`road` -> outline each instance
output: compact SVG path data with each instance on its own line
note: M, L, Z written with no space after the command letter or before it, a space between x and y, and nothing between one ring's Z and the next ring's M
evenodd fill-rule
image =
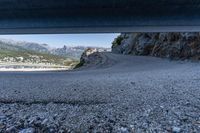
M94 66L93 68L74 71L58 72L0 72L0 101L5 102L64 102L69 103L73 102L90 103L104 103L122 101L126 99L133 100L144 98L145 101L159 101L168 95L172 95L175 99L179 99L186 96L187 97L193 99L193 95L200 98L200 89L198 90L200 86L199 80L200 78L200 64L194 63L184 63L149 57L138 57L117 55L109 53L106 54L107 57L103 64L104 68Z
M185 122L181 122L177 125L187 126L188 130L195 127L191 125L192 121L200 119L200 113L199 115L200 108L200 64L187 61L172 61L165 59L150 57L117 55L110 53L102 53L103 61L98 65L71 71L55 72L0 72L0 99L1 103L48 103L52 102L73 105L83 106L104 105L103 108L108 109L117 110L122 112L126 115L135 114L139 109L143 114L150 109L154 113L151 117L151 122L154 121L158 122L158 123L164 119L170 119L172 116L165 116L164 112L168 112L176 110L175 112L180 112L176 116L182 115L187 117L190 121ZM133 116L130 120L136 120ZM127 115L126 120L130 118ZM166 110L161 112L160 109ZM142 120L146 120L142 116ZM175 118L175 120L179 120L179 118ZM110 107L111 103L114 106ZM155 126L153 127L157 128L159 127Z

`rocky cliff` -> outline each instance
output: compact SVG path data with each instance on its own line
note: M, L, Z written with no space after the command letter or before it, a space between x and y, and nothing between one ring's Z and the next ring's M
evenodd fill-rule
M160 57L166 57L172 59L189 59L200 60L200 33L124 33L119 36L113 41L112 50L113 53L125 54L142 55L146 55Z
M99 65L102 61L102 56L100 55L100 51L98 49L94 48L89 48L87 49L83 52L81 58L80 57L80 62L81 63L77 64L75 68L84 67L82 66L86 67L97 66L98 63Z

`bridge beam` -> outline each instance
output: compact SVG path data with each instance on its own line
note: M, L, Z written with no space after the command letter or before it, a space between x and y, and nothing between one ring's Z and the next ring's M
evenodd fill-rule
M0 0L0 34L18 34L53 33L97 33L104 32L108 33L117 32L171 32L180 31L178 32L187 31L200 31L200 0Z

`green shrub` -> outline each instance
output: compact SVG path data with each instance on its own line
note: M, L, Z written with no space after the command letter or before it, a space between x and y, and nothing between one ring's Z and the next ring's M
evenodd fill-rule
M86 61L82 60L73 68L76 69L81 67L86 63L84 62Z
M119 36L116 38L115 39L112 43L112 48L114 48L120 45L121 45L121 43L124 38L121 36Z

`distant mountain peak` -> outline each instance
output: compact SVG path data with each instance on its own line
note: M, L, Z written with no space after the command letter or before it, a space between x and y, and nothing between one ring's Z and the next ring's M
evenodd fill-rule
M23 49L37 52L48 53L55 55L61 56L63 57L76 59L80 59L80 58L82 54L88 47L84 46L69 46L65 45L61 48L54 48L49 46L48 44L44 43L43 44L32 42L21 41L17 41L10 39L0 39L0 49L3 42L4 43L4 47L6 47L8 50L9 48L5 46L6 45L10 45L14 47L18 47L14 49L22 48ZM91 48L104 49L106 48L96 47L89 47Z
M67 46L65 44L63 47L64 50L67 50Z

